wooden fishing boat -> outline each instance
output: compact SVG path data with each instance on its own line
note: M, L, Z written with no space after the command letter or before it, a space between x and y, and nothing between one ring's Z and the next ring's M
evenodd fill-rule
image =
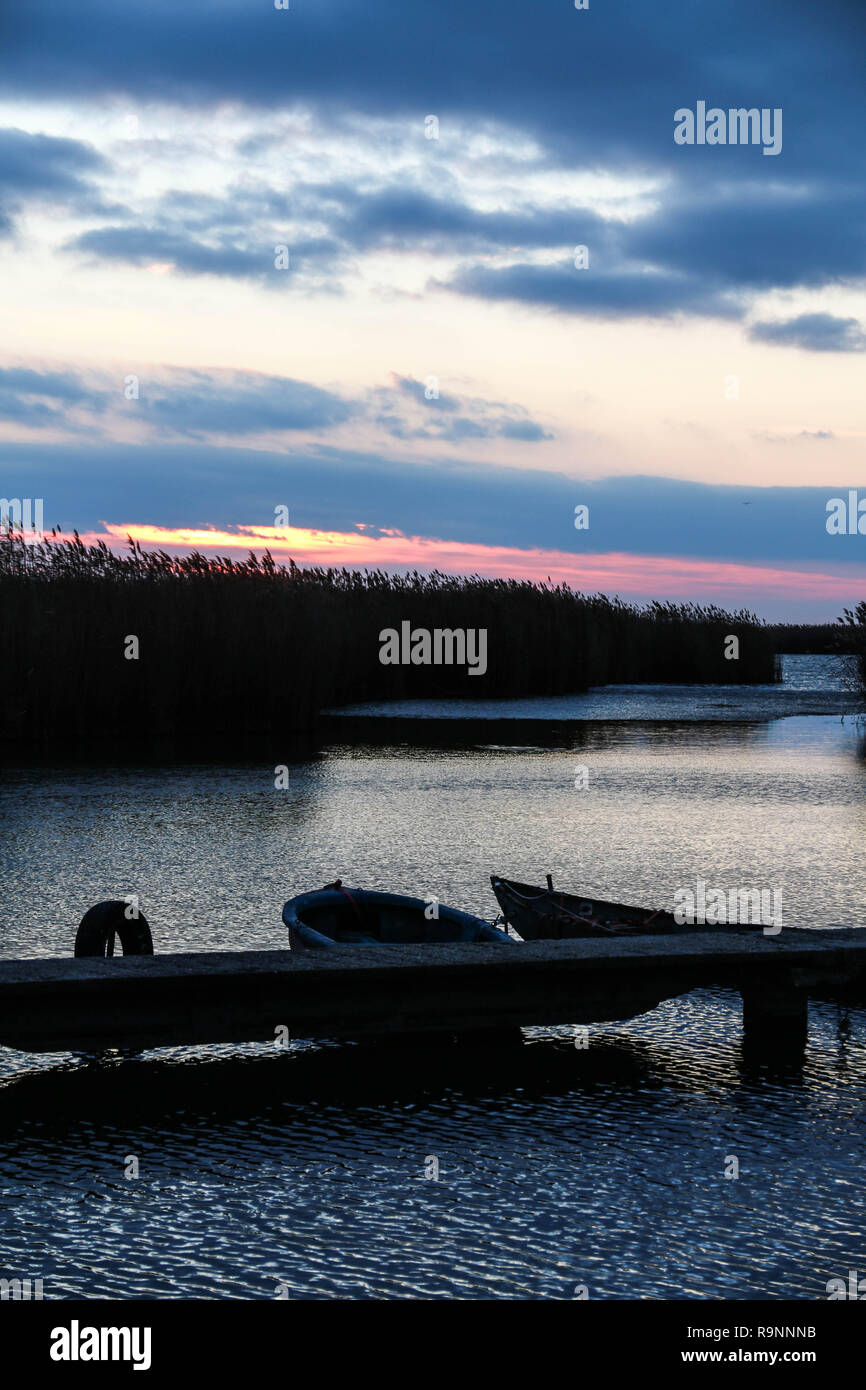
M437 903L434 917L430 900L375 890L348 889L338 880L322 889L295 896L283 905L282 918L288 929L290 949L315 950L346 944L393 944L479 942L513 945L507 933L468 913Z
M548 874L546 889L494 876L490 882L506 921L525 941L619 935L667 934L680 933L693 929L678 923L669 912L596 899L591 899L553 889L552 880Z

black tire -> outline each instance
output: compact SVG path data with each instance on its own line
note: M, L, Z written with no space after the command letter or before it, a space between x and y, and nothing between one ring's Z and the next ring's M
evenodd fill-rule
M85 957L114 955L114 935L119 938L123 954L140 955L153 955L153 945L150 929L146 918L140 913L133 920L127 917L128 902L120 900L100 902L89 909L82 918L77 931L74 952L75 957Z

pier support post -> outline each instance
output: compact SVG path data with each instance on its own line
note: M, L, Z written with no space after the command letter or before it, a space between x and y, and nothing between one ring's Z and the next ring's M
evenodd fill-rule
M786 979L778 979L742 988L744 1044L752 1052L795 1055L804 1052L808 1036L808 994Z

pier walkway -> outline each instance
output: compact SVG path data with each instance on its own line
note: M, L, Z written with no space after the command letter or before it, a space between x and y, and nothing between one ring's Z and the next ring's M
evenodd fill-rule
M866 929L811 930L787 928L773 937L754 929L703 929L677 936L594 938L554 942L514 943L513 950L494 944L344 946L307 954L282 950L76 958L0 960L0 1045L38 1052L151 1047L208 1042L273 1041L284 1028L291 1038L361 1037L391 1033L465 1032L535 1025L587 1024L632 1018L668 999L713 985L741 992L746 1039L794 1047L806 1041L809 997L866 1003Z

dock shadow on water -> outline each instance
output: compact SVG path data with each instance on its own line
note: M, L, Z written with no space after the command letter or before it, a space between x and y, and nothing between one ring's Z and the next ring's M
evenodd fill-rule
M755 1063L741 1050L737 997L710 991L668 1004L628 1024L591 1027L585 1048L570 1029L528 1030L519 1046L380 1047L364 1045L181 1049L133 1057L51 1058L9 1075L0 1093L0 1161L5 1177L3 1240L6 1263L41 1258L51 1296L277 1298L571 1298L582 1283L594 1298L821 1298L826 1280L862 1259L863 1201L851 1192L863 1151L866 1013L814 1004L809 1046L801 1062ZM26 1223L12 1219L18 1203L26 1207ZM725 1178L735 1157L740 1175Z

